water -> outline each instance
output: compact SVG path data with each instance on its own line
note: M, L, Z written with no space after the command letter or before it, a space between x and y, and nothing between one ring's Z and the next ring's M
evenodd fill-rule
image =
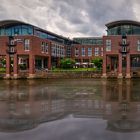
M0 83L0 140L68 140L125 140L123 139L132 140L139 140L140 134L140 79L130 80L112 80L90 79L71 80L67 79L68 80L13 80L15 81L1 80Z

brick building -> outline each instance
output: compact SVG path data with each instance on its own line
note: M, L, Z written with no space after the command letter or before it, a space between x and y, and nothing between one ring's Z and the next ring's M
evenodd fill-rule
M100 37L92 37L86 38L86 37L84 38L74 38L73 41L74 39L72 50L71 57L76 60L76 65L80 67L92 67L93 63L92 65L91 60L94 60L92 59L99 57L97 58L102 58L103 56L103 39Z
M9 78L10 76L17 77L21 70L23 71L24 70L28 71L28 76L30 77L34 77L35 75L35 71L38 70L43 70L50 69L54 66L55 67L59 65L59 60L62 58L66 57L70 57L70 51L69 49L72 42L70 39L64 37L42 29L37 27L20 21L12 20L6 20L0 22L0 45L1 49L0 54L1 66L6 64L6 77Z
M107 35L103 37L104 54L103 59L103 77L107 77L109 73L116 75L119 78L124 78L122 77L131 78L132 76L139 75L140 61L140 22L133 21L127 20L120 20L122 21L117 21L106 24L107 30Z
M122 20L113 22L106 24L107 30L107 35L100 37L78 37L73 39L73 40L40 28L24 22L13 20L5 20L0 22L0 45L1 49L0 54L0 67L6 67L6 78L14 77L18 77L21 71L27 71L27 77L34 77L37 70L46 70L55 67L59 66L61 58L68 57L74 59L77 67L93 67L93 64L90 62L95 58L103 58L103 77L107 77L113 75L119 78L124 78L122 77L130 78L136 76L140 74L139 70L140 66L140 22L133 21L127 20Z

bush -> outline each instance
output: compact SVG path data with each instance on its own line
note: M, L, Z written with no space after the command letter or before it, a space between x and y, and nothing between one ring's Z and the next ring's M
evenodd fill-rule
M21 70L26 70L26 68L27 68L25 64L19 64L20 71Z
M75 64L75 60L69 58L65 58L61 60L60 63L61 68L68 69L69 68L73 68L73 67Z
M96 58L92 60L92 64L93 62L94 64L97 68L98 69L100 70L102 68L102 64L103 62L102 58Z

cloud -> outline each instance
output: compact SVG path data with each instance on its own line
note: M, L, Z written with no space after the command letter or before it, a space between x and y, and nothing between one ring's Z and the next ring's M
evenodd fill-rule
M64 36L70 37L81 36L102 36L105 31L105 24L111 21L123 19L138 20L140 20L139 15L140 15L139 8L140 10L140 5L138 0L118 0L114 2L115 1L109 0L29 0L11 0L0 0L0 18L1 20L8 19L16 19L21 20L48 30Z

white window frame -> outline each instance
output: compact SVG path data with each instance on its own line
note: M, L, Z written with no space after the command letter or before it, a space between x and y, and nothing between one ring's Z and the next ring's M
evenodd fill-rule
M95 56L99 56L99 48L96 47L94 50L95 50Z
M106 41L106 51L111 51L111 41L112 40L108 39Z
M48 53L48 46L49 48L47 41L45 44L45 52Z
M137 43L137 51L140 51L140 40L138 40Z
M30 49L30 39L25 39L24 42L24 49L25 51L29 51Z
M86 55L86 51L84 47L82 47L81 50L81 56L85 57L84 56Z
M92 47L88 48L88 56L92 56L92 48L90 48Z

